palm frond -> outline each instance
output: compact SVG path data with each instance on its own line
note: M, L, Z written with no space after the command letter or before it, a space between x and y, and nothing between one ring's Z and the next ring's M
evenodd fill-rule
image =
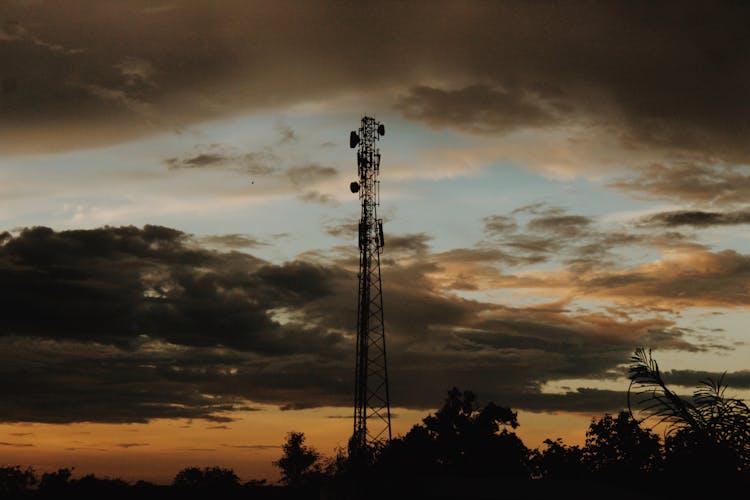
M630 386L628 390L628 406L633 419L635 409L644 417L636 420L642 422L649 420L657 425L666 424L668 434L676 432L686 432L694 442L727 450L735 457L735 464L739 471L750 469L750 409L743 400L726 396L725 372L715 380L711 378L700 381L693 394L692 402L679 396L668 388L661 375L657 362L653 358L651 350L638 348L630 359L631 363L629 369Z
M651 419L657 419L657 425L663 423L667 424L669 432L685 427L696 429L701 427L697 417L698 411L694 405L680 397L669 389L662 377L658 364L652 355L652 351L641 347L631 356L628 377L631 381L628 391L628 407L631 415L641 422ZM644 417L637 419L633 410L634 401Z

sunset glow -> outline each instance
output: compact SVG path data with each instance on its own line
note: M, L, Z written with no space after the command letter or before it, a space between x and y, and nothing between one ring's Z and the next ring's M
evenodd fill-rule
M454 385L519 412L519 436L530 449L551 437L582 445L590 419L627 407L627 360L638 346L652 347L670 383L688 393L700 379L724 372L733 395L750 395L748 308L750 301L750 168L747 5L738 2L716 10L700 3L600 2L576 9L564 2L297 2L94 0L65 1L0 0L0 317L0 463L46 471L75 466L75 472L167 483L184 467L217 465L234 469L243 480L280 477L274 466L287 432L299 431L326 457L345 447L352 432L358 257L358 199L347 188L358 172L348 136L366 113L385 124L380 172L385 245L381 261L394 435L402 435L438 407Z

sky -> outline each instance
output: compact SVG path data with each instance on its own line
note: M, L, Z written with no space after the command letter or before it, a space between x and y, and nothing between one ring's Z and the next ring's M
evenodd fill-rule
M581 444L591 418L626 407L627 365L635 347L651 348L671 384L687 395L700 380L724 372L732 395L750 396L748 324L750 154L748 4L741 2L334 2L0 0L0 342L0 463L32 465L40 471L75 466L77 472L168 483L182 466L231 466L243 479L279 477L272 464L288 431L301 431L318 450L331 456L351 436L357 287L359 199L347 187L356 177L356 158L347 138L366 114L382 122L381 205L386 244L381 260L394 434L402 434L439 405L454 385L519 412L519 434L532 449L551 437Z

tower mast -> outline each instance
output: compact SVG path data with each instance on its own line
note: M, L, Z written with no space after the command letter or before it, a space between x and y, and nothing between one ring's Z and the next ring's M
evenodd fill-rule
M357 148L358 182L352 182L350 188L353 193L358 193L361 201L361 217L359 223L359 246L360 254L355 377L354 428L349 450L353 454L359 454L371 447L378 447L391 439L390 408L380 266L380 256L384 243L382 219L378 219L377 208L380 204L379 189L380 152L375 143L385 134L384 125L365 115L361 120L360 129L350 133L350 148Z

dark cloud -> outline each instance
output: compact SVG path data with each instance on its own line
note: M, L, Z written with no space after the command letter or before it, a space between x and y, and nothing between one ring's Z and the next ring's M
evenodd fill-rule
M189 244L188 236L176 230L155 226L146 226L142 229L128 227L56 232L46 228L27 229L0 248L0 275L15 291L7 290L3 297L8 307L0 335L36 336L55 331L55 338L85 339L94 334L99 341L126 345L145 335L184 345L225 345L243 349L285 349L272 338L282 341L283 329L268 315L267 310L288 303L276 304L274 297L306 301L305 291L323 296L332 283L312 265L300 262L291 267L270 265L246 254L231 252L226 254L200 249ZM279 288L274 280L283 283Z
M612 235L595 228L593 219L585 216L567 214L564 209L543 204L533 204L516 209L509 215L494 215L483 218L485 233L493 244L498 245L506 252L505 262L514 265L542 262L554 257L569 256L567 261L584 259L592 263L605 263L601 259L611 249L615 247L614 242L607 241ZM519 218L526 218L525 223Z
M184 232L164 227L146 226L63 231L40 228L25 229L0 245L0 275L3 281L3 323L0 329L0 421L76 422L142 422L157 418L204 418L221 424L232 419L233 412L254 410L253 403L265 403L288 409L350 405L357 288L356 261L330 259L315 263L297 259L277 266L244 253L207 250ZM477 248L430 253L427 234L390 236L396 258L383 259L383 291L394 407L431 408L453 384L470 388L488 399L526 409L600 409L616 400L615 394L580 391L565 396L544 394L540 388L547 381L569 378L611 378L637 345L684 350L706 349L696 345L668 319L643 319L566 309L563 304L515 309L449 294L454 266L491 266L505 255L502 251ZM579 282L627 296L627 284L644 280L643 274L625 283L596 282L584 275ZM700 286L692 293L710 296L713 292ZM572 227L587 226L584 220L570 219Z
M555 124L558 120L537 101L535 97L522 89L507 90L500 88L490 88L481 84L454 90L446 90L424 86L417 86L410 89L408 95L402 97L395 106L406 118L422 121L436 128L453 127L464 129L474 133L492 133L505 132L527 127L537 127Z
M521 263L519 258L507 251L489 246L467 248L457 248L425 256L434 268L430 269L425 266L425 271L442 277L443 281L441 285L444 290L479 290L483 285L482 281L501 277L500 267L504 265L517 265ZM383 261L392 263L389 256ZM535 260L530 258L527 263ZM396 255L396 260L400 257Z
M165 161L169 166L171 168L197 168L215 165L221 165L228 161L226 157L216 154L199 154L196 156L192 157L181 160L181 161L175 158L166 159Z
M435 294L435 282L416 279L411 272L420 265L415 263L411 269L403 265L384 268L384 276L397 275L409 286L397 287L390 281L385 287L386 331L392 332L389 373L400 382L392 389L393 399L411 401L412 406L429 408L440 395L440 388L455 385L470 387L487 398L523 409L553 408L555 399L541 392L541 385L546 381L564 378L613 378L613 372L623 375L618 368L629 355L633 345L660 345L664 349L693 350L697 348L670 320L658 319L641 320L623 319L607 315L568 311L559 307L529 307L513 309L491 304ZM441 275L443 262L437 254L435 268L422 265L418 275ZM580 411L596 407L578 395L570 395L569 409L579 404ZM619 403L608 407L611 412L626 404L624 397ZM607 399L610 403L617 397L612 392Z
M645 247L687 249L693 251L706 250L705 246L697 242L693 235L673 231L666 233L654 230L660 221L659 216L633 224L627 224L602 226L592 217L567 213L565 209L539 203L517 208L507 215L494 215L483 218L484 232L488 239L483 245L504 252L503 262L510 265L532 264L552 260L558 260L577 272L586 271L595 268L611 268L621 261L620 252L627 247Z
M2 338L4 367L0 371L5 380L0 384L6 404L0 410L0 421L27 421L56 423L79 422L113 422L118 423L145 422L154 418L201 418L220 422L230 420L226 413L246 407L237 398L221 394L209 395L183 376L181 371L206 369L205 364L199 367L184 367L185 363L177 360L190 355L173 348L160 353L156 351L165 349L163 344L152 343L137 349L98 346L95 338L88 341L55 341L36 337L10 338ZM199 351L191 350L193 356L200 356Z
M490 248L482 247L480 248L457 248L438 253L434 256L437 261L444 263L511 263L516 262L516 258L496 248Z
M703 227L750 224L750 211L746 210L730 212L714 212L695 210L682 210L678 211L663 212L652 215L644 219L644 223L647 224L671 227L689 225L687 226Z
M1 85L2 93L5 94L10 94L16 91L18 84L16 79L12 77L3 77L0 84Z
M554 215L552 216L538 217L533 219L527 224L527 228L532 231L545 232L568 238L572 238L584 235L593 221L588 217L577 215Z
M138 447L149 446L149 443L116 443L114 446L127 449L129 448Z
M244 449L254 450L257 449L278 449L282 447L278 445L249 444L221 444L221 446L229 448Z
M335 223L326 225L325 230L328 235L335 237L339 237L352 238L356 241L358 233L358 222L346 222L338 221Z
M559 207L551 206L543 202L537 202L530 204L524 205L513 210L512 209L511 215L526 214L530 214L540 216L553 216L560 215L565 213L565 209Z
M195 151L183 157L171 157L162 161L171 170L217 168L223 168L247 174L253 176L269 176L278 170L278 159L271 149L257 152L240 153L223 147L218 144L205 147L197 146Z
M37 48L45 49L51 52L72 55L82 53L83 49L71 49L57 43L51 43L42 39L17 20L6 20L0 29L0 41L13 42L18 42L27 43Z
M502 215L494 215L483 218L485 230L488 234L492 234L494 235L499 233L514 232L518 229L518 225L513 217Z
M544 393L530 394L525 394L520 398L516 396L510 396L509 401L512 407L525 409L531 411L548 411L551 406L561 411L584 412L599 414L607 412L613 413L627 408L627 393L623 391L617 391L587 388L580 388L561 394L548 394Z
M581 124L615 134L628 147L652 147L728 162L746 162L748 118L738 110L748 108L750 71L745 63L750 46L744 23L750 7L740 1L717 8L710 2L603 2L574 6L552 2L391 3L362 10L361 5L320 2L296 6L292 23L285 3L250 4L236 0L209 3L189 0L158 11L147 0L89 2L6 3L6 18L0 39L0 57L17 89L4 95L0 126L6 150L51 149L104 143L180 127L200 120L355 93L362 98L394 89L403 97L394 104L408 116L438 126L453 126L480 132L508 131L518 127L541 127L560 122ZM377 48L361 56L372 39L379 40Z
M6 306L0 335L3 345L2 391L6 402L0 415L2 421L91 421L140 422L153 418L204 418L224 422L227 412L252 409L242 402L247 399L279 403L301 390L309 398L328 391L321 388L321 379L341 377L341 372L325 374L325 360L315 361L318 356L330 360L342 359L351 342L325 324L316 310L338 287L337 280L357 282L353 274L300 261L274 266L246 254L200 249L185 233L164 227L144 226L56 232L46 228L26 229L0 246L0 274L9 287L3 296ZM319 377L309 378L310 390L298 379L313 363L322 367ZM338 318L341 305L325 313ZM10 383L21 376L23 384ZM289 369L289 378L279 375Z
M338 203L333 196L329 194L325 193L321 193L317 191L312 190L308 190L298 195L297 198L302 201L308 203L315 203L323 205L335 205Z
M309 203L336 205L337 203L334 197L319 190L321 183L336 176L338 172L335 168L322 166L314 163L290 166L286 166L276 153L277 146L268 146L257 152L239 152L235 148L221 144L196 145L192 151L183 156L164 159L162 163L173 171L209 169L221 169L251 176L253 185L258 177L262 178L266 187L295 191L299 200ZM286 134L281 144L296 141L292 129L282 128L282 134ZM235 248L241 248L235 244Z
M266 176L274 173L278 170L276 157L272 152L264 151L263 152L247 153L239 157L239 163L241 170L252 176Z
M29 443L16 443L4 442L0 442L0 446L9 447L23 448L28 447L34 447L34 445Z
M299 166L287 169L286 174L289 179L294 186L303 187L309 184L315 183L336 176L338 173L337 169L330 167L325 167L315 164L311 164L309 165Z
M309 203L336 205L337 203L334 197L327 193L320 192L318 188L321 183L336 176L339 171L332 167L325 167L314 163L284 167L282 161L277 155L274 147L268 146L261 151L241 153L230 147L220 144L214 144L207 146L198 145L188 155L164 159L163 163L171 170L222 169L249 175L255 183L255 177L263 177L266 186L295 190L299 200ZM296 140L293 133L289 136L291 129L282 129L287 138L282 140L282 144Z
M626 271L603 273L586 281L582 285L588 292L639 298L655 297L672 299L674 304L682 301L696 305L724 305L728 306L745 304L750 298L746 285L747 280L750 279L750 257L731 250L726 250L717 253L703 252L697 253L675 260L639 266Z
M384 239L385 245L387 245L389 254L394 252L397 253L403 252L419 254L425 254L429 248L429 242L432 238L425 233L414 233L412 234L401 234L389 236L387 240Z
M723 383L728 385L728 393L735 389L746 389L750 388L750 370L743 370L735 372L723 373L689 370L670 370L663 373L666 383L688 387L696 387L703 381L712 380L716 383L723 375Z
M253 237L246 235L234 233L234 234L215 235L205 236L199 238L200 243L210 246L216 246L228 249L255 248L268 245L268 243Z
M745 165L724 165L693 162L684 163L666 164L656 164L638 169L635 173L611 183L610 187L625 191L644 198L669 199L675 198L695 203L723 205L741 203L745 203L750 193L750 171Z

